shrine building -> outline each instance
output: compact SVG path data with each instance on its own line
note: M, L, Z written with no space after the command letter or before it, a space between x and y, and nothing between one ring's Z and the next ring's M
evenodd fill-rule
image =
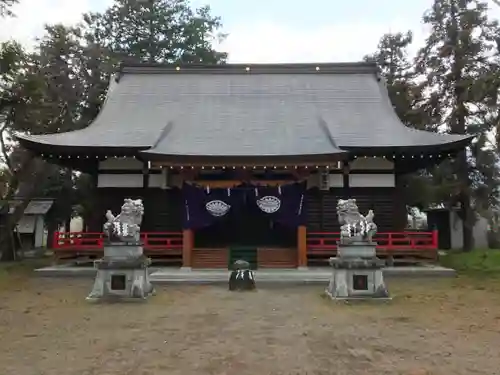
M375 63L363 63L180 65L127 64L122 66L110 83L106 99L98 116L87 128L64 133L39 135L16 135L22 146L48 161L90 174L94 178L96 189L93 217L87 221L87 231L79 233L57 233L53 246L58 257L99 256L102 252L102 227L106 210L110 209L117 215L124 198L143 198L145 213L141 229L145 252L156 261L184 267L203 268L227 267L234 259L247 259L256 268L294 268L324 262L335 253L339 229L335 208L338 198L355 198L362 214L373 208L378 231L376 238L380 255L436 257L437 232L406 232L407 212L402 196L401 176L435 164L460 152L471 140L471 136L436 133L409 128L402 123L392 107L384 80L378 75Z

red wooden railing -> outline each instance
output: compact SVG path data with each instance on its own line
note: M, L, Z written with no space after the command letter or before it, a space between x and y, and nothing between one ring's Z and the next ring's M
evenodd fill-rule
M104 242L104 234L96 232L55 232L52 247L55 250L69 250L78 251L99 250L103 248ZM141 239L145 250L153 251L158 250L182 250L182 232L145 232L141 234Z
M390 251L393 250L437 250L438 246L438 231L427 232L411 231L404 232L386 232L378 233L373 237L377 244L377 249ZM104 234L97 232L55 232L52 247L55 249L67 249L80 250L103 249ZM182 232L145 232L140 235L146 249L182 249ZM316 252L332 250L336 250L340 235L338 232L309 232L307 235L307 244L308 252Z
M438 247L438 231L425 232L415 231L406 231L404 232L382 232L375 235L373 240L377 242L377 250L388 253L397 252L425 250L431 251L433 250L437 251ZM318 254L330 252L337 250L337 242L340 238L340 233L336 232L309 232L307 235L307 248L308 254Z

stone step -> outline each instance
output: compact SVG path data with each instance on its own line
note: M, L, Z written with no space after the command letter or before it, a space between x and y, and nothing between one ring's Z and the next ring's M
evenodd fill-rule
M223 270L200 270L196 269L190 270L185 270L174 268L160 268L152 267L150 269L151 281L157 283L227 283L231 271ZM260 270L254 271L254 273L257 283L273 283L281 285L288 283L326 283L329 279L332 271L328 268L311 268L306 270L290 269ZM388 267L383 270L385 277L452 277L456 275L454 270L436 266L422 266L420 267ZM39 269L35 272L38 276L49 277L80 277L93 278L96 274L96 270L90 267L53 266Z

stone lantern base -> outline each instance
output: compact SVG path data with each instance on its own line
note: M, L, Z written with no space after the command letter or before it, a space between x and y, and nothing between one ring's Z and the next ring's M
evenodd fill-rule
M329 297L335 300L364 299L375 299L390 300L391 298L386 287L383 276L383 270L384 262L375 256L375 244L356 244L354 245L339 245L339 251L340 257L332 257L329 262L333 269L331 278L328 286L325 292ZM348 251L352 249L352 252Z
M151 260L142 254L142 246L138 245L130 245L114 244L105 247L105 253L103 258L95 261L94 265L97 270L97 273L92 291L86 300L113 299L145 299L154 293L154 289L149 280L148 266L151 264Z

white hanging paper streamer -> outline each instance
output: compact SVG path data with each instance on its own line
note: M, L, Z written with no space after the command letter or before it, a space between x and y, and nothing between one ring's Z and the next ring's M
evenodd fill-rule
M231 195L231 189L229 188L227 188L227 194L229 198Z
M298 215L301 215L303 204L304 194L302 194L301 197L299 205Z
M186 217L187 221L190 221L190 215L188 202L186 199L185 201Z
M281 194L281 187L282 186L278 185L278 192L280 196Z
M206 188L206 193L209 194L210 194L210 188L208 185Z

